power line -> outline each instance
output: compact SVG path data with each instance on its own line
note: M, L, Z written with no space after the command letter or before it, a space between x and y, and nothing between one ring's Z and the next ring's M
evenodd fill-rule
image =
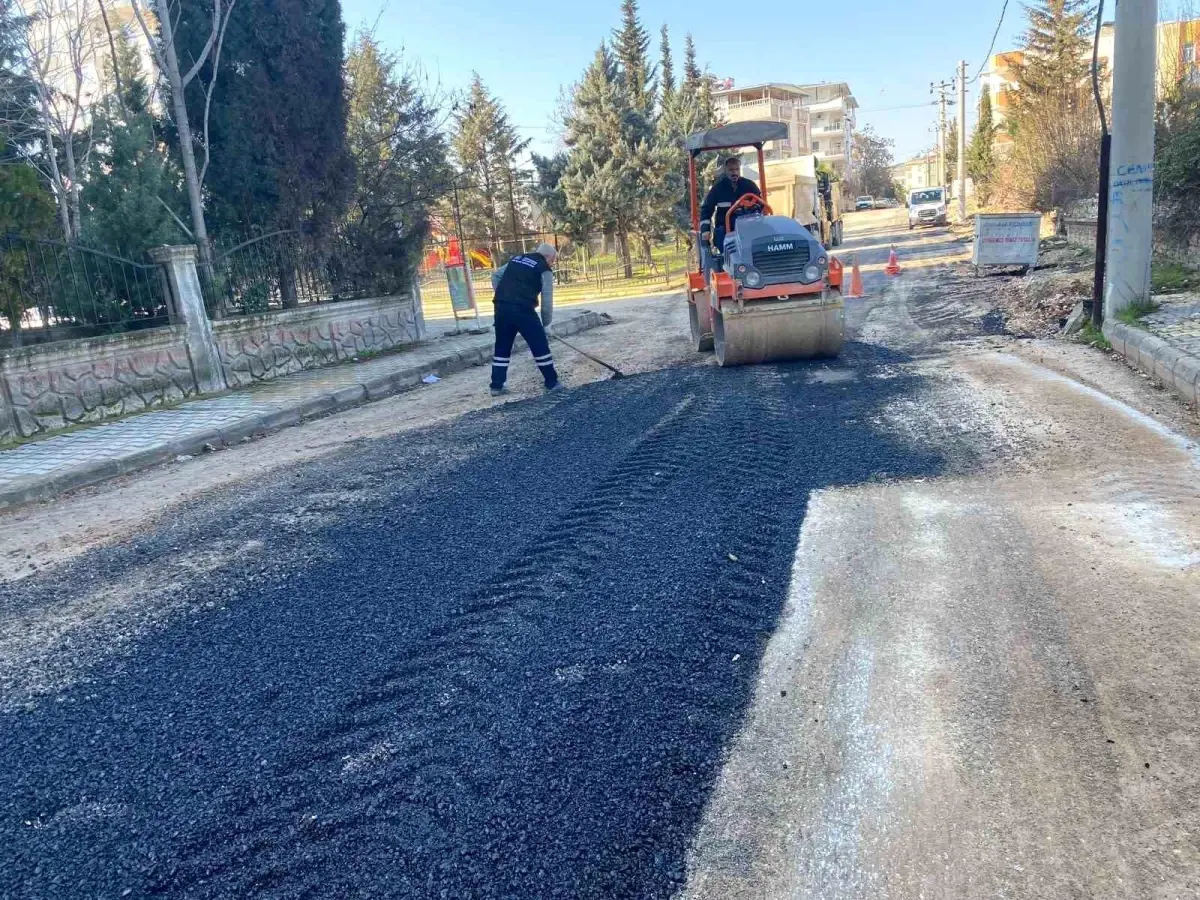
M1004 0L1000 18L996 27L991 43L980 67L976 74L969 83L973 83L978 80L984 70L990 61L998 36L1003 24L1009 2L1009 0Z
M894 111L921 108L929 106L937 105L937 101L927 101L920 103L890 107L858 109L858 113Z

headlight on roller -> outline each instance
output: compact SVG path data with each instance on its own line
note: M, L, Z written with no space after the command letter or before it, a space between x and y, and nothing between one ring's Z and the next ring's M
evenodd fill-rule
M744 276L744 282L747 287L755 289L761 286L762 282L762 275L757 270L749 269Z
M811 265L806 268L804 273L806 282L816 282L821 276L820 269L815 265Z

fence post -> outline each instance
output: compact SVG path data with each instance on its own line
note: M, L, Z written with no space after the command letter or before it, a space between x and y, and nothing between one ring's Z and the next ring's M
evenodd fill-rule
M202 394L221 392L227 388L209 317L206 310L196 265L196 247L192 245L158 247L150 250L150 256L162 269L169 288L174 324L182 325L185 330L185 340L198 390Z
M427 337L427 333L423 307L423 298L421 293L419 276L414 275L411 281L411 289L415 312L415 318L418 340L424 341Z

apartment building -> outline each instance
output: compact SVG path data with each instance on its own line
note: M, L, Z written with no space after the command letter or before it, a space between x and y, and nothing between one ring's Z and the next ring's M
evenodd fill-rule
M824 162L837 172L843 175L849 170L853 135L856 125L856 112L859 105L846 82L823 82L799 86L812 98L804 105L809 115L811 138L811 150L819 162Z
M902 185L907 192L937 185L938 181L938 153L930 152L912 158L893 167L891 173L893 182Z
M807 152L810 142L809 115L803 104L807 94L795 85L774 83L734 88L730 80L718 83L713 95L717 119L727 124L746 121L774 121L787 124L789 131L788 139L770 142L763 148L767 160L787 159Z
M849 168L851 137L856 123L855 114L858 104L846 83L822 83L799 85L788 83L769 83L739 88L728 80L717 83L713 97L718 118L727 123L755 120L770 120L788 124L788 139L769 143L764 149L767 160L783 159L810 154L843 174Z

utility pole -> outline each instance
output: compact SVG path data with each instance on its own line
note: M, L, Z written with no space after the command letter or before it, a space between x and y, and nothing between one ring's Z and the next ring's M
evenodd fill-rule
M958 80L958 107L957 162L957 176L958 216L960 221L966 221L966 138L966 76L967 64L964 60L959 63Z
M1113 89L1113 128L1109 187L1108 268L1104 310L1106 318L1131 305L1149 303L1152 238L1155 91L1157 0L1118 0L1115 18L1115 39Z
M954 89L954 81L937 83L931 83L930 92L939 94L939 117L937 146L938 152L938 182L943 188L947 188L948 176L946 161L947 147L947 106L948 102L947 93Z

